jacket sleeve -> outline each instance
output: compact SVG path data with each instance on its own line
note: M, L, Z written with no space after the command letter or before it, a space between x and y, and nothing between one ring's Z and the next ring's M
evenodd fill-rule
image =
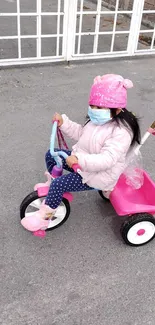
M81 167L82 171L91 172L97 172L104 171L108 169L111 169L119 160L121 156L125 156L128 151L131 144L131 136L129 132L127 130L123 129L118 129L120 130L116 132L114 131L111 137L106 140L99 154L89 154L77 153L76 155L78 159L78 162Z
M62 126L60 128L62 132L70 138L76 141L78 141L82 133L83 128L82 125L79 124L70 120L65 114L62 114L63 122Z

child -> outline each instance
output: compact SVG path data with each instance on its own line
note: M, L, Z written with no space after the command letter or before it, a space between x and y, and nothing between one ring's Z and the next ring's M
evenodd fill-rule
M50 189L45 201L37 212L31 217L26 217L22 219L21 223L28 231L34 231L47 228L49 222L48 217L54 214L62 199L63 193L68 192L91 190L94 188L104 191L112 191L124 169L126 157L129 148L137 143L140 144L140 130L137 119L133 114L126 109L127 101L127 88L133 87L132 82L118 75L110 74L96 77L92 86L90 93L88 113L89 119L84 126L71 121L64 113L63 115L55 114L53 120L58 120L58 125L65 134L76 141L71 151L66 151L69 156L65 161L63 158L63 168L69 171L69 173L53 180L50 185ZM46 157L46 166L50 174L55 163L48 150ZM78 173L75 173L72 168L72 164L79 164L82 170Z

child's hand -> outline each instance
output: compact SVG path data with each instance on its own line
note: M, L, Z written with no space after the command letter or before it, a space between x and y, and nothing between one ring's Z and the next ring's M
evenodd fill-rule
M53 123L56 119L58 121L58 125L60 128L63 123L63 119L61 115L57 113L55 113L52 119Z
M68 157L67 156L66 162L69 167L72 168L73 164L78 164L78 160L76 156L72 155Z

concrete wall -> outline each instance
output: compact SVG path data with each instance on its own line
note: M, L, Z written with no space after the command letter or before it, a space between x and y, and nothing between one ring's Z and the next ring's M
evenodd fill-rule
M149 9L147 10L152 9L150 10L154 9L155 11L155 0L146 0L145 3L145 9Z
M120 0L119 3L119 9L126 10L132 10L133 6L134 0ZM143 14L143 15L142 19L144 23L149 25L154 25L155 21L155 14ZM155 0L145 0L145 2L144 9L149 10L155 10ZM114 10L116 2L116 0L103 0L103 5L110 9L110 10ZM138 0L140 1L142 0Z
M120 0L119 3L119 8L121 9L130 10L132 9L134 0ZM145 4L144 9L155 9L155 0L145 0ZM116 2L116 0L104 0L103 3L104 5L104 1L106 3L108 7L113 6L115 6Z

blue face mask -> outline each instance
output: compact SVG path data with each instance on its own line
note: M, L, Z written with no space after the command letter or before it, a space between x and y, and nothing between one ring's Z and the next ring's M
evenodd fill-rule
M111 114L110 109L91 109L90 105L88 108L88 115L92 123L96 125L102 125L106 123L111 120Z

